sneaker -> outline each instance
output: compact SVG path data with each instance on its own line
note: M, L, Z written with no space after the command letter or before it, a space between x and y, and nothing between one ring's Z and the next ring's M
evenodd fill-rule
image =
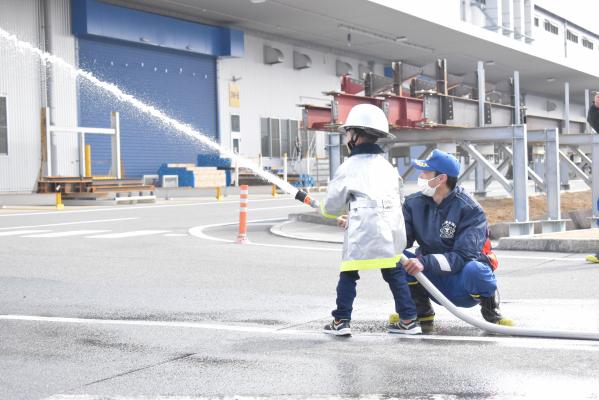
M418 321L417 320L413 320L407 323L400 320L394 323L390 323L387 327L388 332L401 334L414 335L421 334L422 330Z
M590 263L599 263L599 255L590 255L586 257L586 261Z
M325 334L330 334L338 336L351 336L350 320L346 319L337 320L335 319L329 324L325 325L323 330Z

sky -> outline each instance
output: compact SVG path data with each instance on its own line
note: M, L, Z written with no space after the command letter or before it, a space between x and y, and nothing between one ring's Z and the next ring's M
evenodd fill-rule
M599 0L535 0L535 4L564 18L594 33L599 34Z

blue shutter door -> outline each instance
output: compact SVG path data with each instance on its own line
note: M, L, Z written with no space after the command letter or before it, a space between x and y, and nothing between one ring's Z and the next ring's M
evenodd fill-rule
M214 57L195 55L164 49L159 49L100 39L79 39L79 67L91 72L101 80L116 84L124 91L153 106L179 121L188 124L218 142L216 71L216 61ZM145 174L155 174L162 163L195 163L199 154L210 152L198 142L163 124L155 118L117 99L106 91L81 80L79 86L79 117L81 126L96 127L110 127L110 111L120 111L121 139L121 156L126 177L139 177ZM86 135L86 142L92 146L92 170L94 175L104 175L110 173L111 157L110 137L100 135Z

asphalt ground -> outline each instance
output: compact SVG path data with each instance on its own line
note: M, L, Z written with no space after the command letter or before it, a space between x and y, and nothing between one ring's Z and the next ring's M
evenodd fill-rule
M153 205L124 206L56 212L23 211L0 215L0 399L69 399L248 398L488 399L515 398L599 398L599 343L591 341L504 337L486 334L437 307L436 333L419 337L404 337L385 333L385 322L393 307L390 293L377 270L362 273L352 323L353 337L344 340L320 333L334 306L340 248L337 244L312 242L272 236L270 227L306 207L285 196L274 199L260 195L250 198L248 245L235 244L239 203L231 196L222 202L191 198ZM580 254L500 251L501 268L497 271L505 315L515 320L519 327L599 331L599 266L585 263ZM466 311L478 317L477 308Z

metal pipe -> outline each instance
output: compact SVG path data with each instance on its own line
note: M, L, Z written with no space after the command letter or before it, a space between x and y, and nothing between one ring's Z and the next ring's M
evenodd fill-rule
M599 332L566 331L564 330L545 330L515 327L495 324L485 321L479 320L463 312L441 293L428 279L421 271L414 276L433 298L442 305L455 316L467 323L482 330L492 333L513 336L534 337L589 340L599 340ZM400 260L403 266L408 259L405 255L401 255Z
M513 180L514 214L516 222L529 222L528 185L528 162L527 139L526 125L513 126L512 162L513 160Z
M584 105L585 103L585 110L584 108L585 116L586 114L590 108L590 93L589 89L585 89L585 100ZM590 124L585 119L585 132L590 133L592 132Z
M549 220L561 220L560 199L559 156L559 135L557 129L549 129L546 131L545 158L545 183L547 196L548 216Z
M569 82L565 82L564 87L564 124L565 126L562 132L562 133L569 134L570 132L570 99Z

